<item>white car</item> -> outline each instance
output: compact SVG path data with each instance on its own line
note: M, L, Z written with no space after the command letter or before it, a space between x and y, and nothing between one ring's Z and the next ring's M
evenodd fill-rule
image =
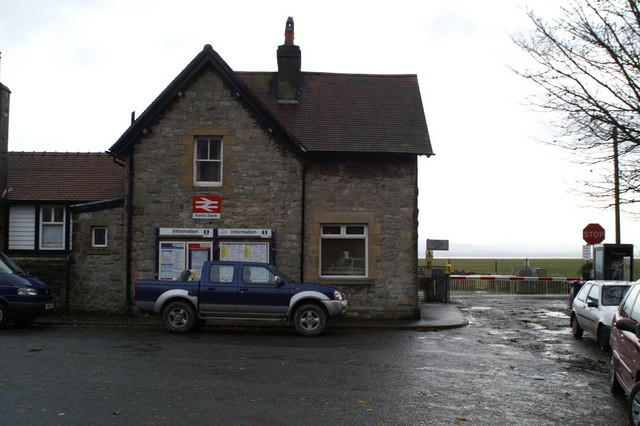
M599 349L608 353L610 349L609 338L610 340L611 322L614 314L630 286L630 282L624 281L587 281L582 287L572 302L570 322L573 336L577 338L581 338L584 330L588 331L596 335Z

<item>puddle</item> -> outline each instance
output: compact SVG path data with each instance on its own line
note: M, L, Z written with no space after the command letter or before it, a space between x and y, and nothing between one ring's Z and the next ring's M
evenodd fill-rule
M546 334L555 335L569 335L570 333L570 331L566 328L562 328L557 330L543 329L539 330Z
M468 310L474 311L478 311L491 310L495 308L491 307L481 307L475 306L473 307L469 307Z
M567 314L562 312L546 311L547 312L543 312L540 314L547 317L560 318L564 318L568 319L569 317Z

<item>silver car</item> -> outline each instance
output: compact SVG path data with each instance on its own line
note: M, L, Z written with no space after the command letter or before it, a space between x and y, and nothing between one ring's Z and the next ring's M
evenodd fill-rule
M610 352L610 340L611 322L614 314L630 286L630 282L622 281L587 281L582 287L572 302L570 322L573 336L577 338L581 338L585 329L597 336L598 347L603 351Z

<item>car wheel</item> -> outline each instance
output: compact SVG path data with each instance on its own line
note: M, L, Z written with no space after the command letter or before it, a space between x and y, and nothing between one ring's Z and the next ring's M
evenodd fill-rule
M8 322L8 319L9 315L7 307L1 303L0 304L0 329L2 329L6 327Z
M304 336L314 336L320 334L324 330L326 322L326 314L322 308L314 304L305 304L296 309L294 316L294 324L298 333Z
M619 382L615 373L614 361L612 356L609 372L609 384L610 392L613 394L617 395L621 395L625 392Z
M628 416L630 424L636 425L640 424L640 383L638 383L633 387L629 396L628 403Z
M576 317L574 313L573 315L572 313L570 322L573 336L576 338L581 338L584 330L579 325Z
M170 303L164 308L162 316L163 327L168 331L172 333L186 333L192 330L196 322L196 316L195 311L191 305L187 302L181 301L175 301Z
M611 350L609 341L610 337L610 329L606 326L600 323L597 330L597 340L599 349L604 352L608 353Z

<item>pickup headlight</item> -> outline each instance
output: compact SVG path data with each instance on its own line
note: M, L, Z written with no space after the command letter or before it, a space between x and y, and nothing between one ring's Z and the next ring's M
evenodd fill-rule
M332 295L332 299L335 300L343 300L344 298L341 292L337 291L334 291Z
M18 295L23 296L36 296L37 294L37 290L32 288L19 288L18 291Z

